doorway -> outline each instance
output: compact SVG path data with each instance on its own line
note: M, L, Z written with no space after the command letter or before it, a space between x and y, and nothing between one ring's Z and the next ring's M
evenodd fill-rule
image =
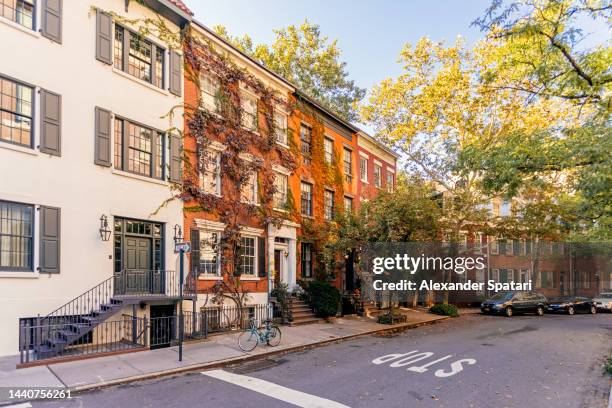
M282 264L282 255L283 251L275 248L274 253L274 277L275 287L279 288L278 287L281 282L281 275L283 271Z
M170 347L176 338L177 328L174 303L169 305L150 305L150 348L155 349L159 348Z

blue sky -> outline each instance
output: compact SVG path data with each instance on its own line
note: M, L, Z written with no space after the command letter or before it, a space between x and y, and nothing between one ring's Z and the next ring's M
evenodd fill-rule
M396 62L402 46L407 42L414 43L425 35L434 40L445 40L453 43L459 34L471 43L483 36L481 32L469 24L490 5L490 0L410 0L369 0L327 0L290 1L266 0L184 0L194 12L197 20L210 27L217 24L224 25L234 35L250 34L255 43L270 43L273 39L273 29L285 27L291 24L299 24L306 19L321 26L322 33L333 39L337 39L350 76L360 87L369 88L384 78L397 75L401 68Z

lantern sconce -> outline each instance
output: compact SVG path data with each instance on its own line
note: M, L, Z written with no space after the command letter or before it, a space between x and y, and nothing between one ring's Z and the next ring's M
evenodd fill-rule
M111 231L108 227L108 221L107 216L103 214L100 218L100 227L99 231L102 241L109 241L111 233Z
M179 243L183 241L183 237L182 228L180 225L176 224L174 227L174 241L175 243Z
M289 254L288 251L285 250L284 252L284 256L287 258Z

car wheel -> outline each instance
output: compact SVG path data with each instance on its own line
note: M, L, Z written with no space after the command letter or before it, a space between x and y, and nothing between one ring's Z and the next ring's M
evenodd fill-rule
M544 314L544 308L542 306L538 306L536 310L537 317L538 316L543 316Z
M595 306L591 306L590 309L590 313L592 314L596 314L597 310Z
M573 307L571 306L567 308L567 313L570 315L574 315L575 313L575 311Z
M511 307L506 307L505 310L505 316L508 317L512 317L513 315L513 308Z

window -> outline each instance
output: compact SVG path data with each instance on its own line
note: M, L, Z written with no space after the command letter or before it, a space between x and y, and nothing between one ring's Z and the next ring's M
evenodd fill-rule
M359 159L360 177L361 181L366 182L367 184L368 178L368 159L364 157L360 157Z
M34 0L30 1L18 0L0 0L0 16L8 19L18 24L30 29L34 30Z
M499 254L499 245L498 240L494 237L489 237L488 243L489 241L490 245L490 253L495 255Z
M251 131L256 131L258 126L257 119L257 99L253 96L250 95L243 92L241 98L242 115L241 118L242 122L242 126Z
M114 126L115 139L114 144L115 149L114 154L115 168L134 173L163 180L165 179L166 147L166 138L164 134L120 118L116 118Z
M312 255L313 251L311 243L301 243L301 264L302 278L311 278L313 274L312 265Z
M252 171L245 183L242 185L241 198L243 202L250 204L256 204L258 201L257 193L258 195L257 177L258 173L256 171Z
M302 215L313 216L312 197L312 191L313 187L312 184L301 182L301 211Z
M275 208L280 209L284 209L287 203L288 189L288 176L284 174L277 173L275 178L274 185L276 190L274 196L274 204Z
M201 188L206 193L221 196L221 155L219 151L213 150L208 150L203 153L201 173Z
M29 205L0 201L0 270L17 271L32 271L33 239L33 233L34 211L33 206Z
M303 160L305 164L311 164L312 146L312 129L306 125L302 124L300 128L301 152L302 152Z
M140 35L129 30L119 25L115 25L114 58L114 67L125 72L139 79L152 84L159 88L164 88L164 78L165 50L140 36Z
M33 89L25 85L0 77L0 140L28 147L32 147L32 107Z
M392 193L393 193L394 189L394 173L393 173L388 170L387 169L386 178L386 184L387 192Z
M584 271L579 272L579 273L581 277L582 287L584 289L590 289L590 276L589 272L585 271Z
M540 273L540 287L543 288L553 288L555 287L554 276L554 272L550 271L543 271L541 272Z
M200 231L200 247L199 251L200 255L200 265L199 269L200 273L221 276L220 247L220 238L221 232L217 231Z
M506 201L504 200L499 208L499 215L502 217L507 217L511 215L511 203L508 201Z
M351 197L345 196L344 199L344 209L346 214L352 213L353 209L353 200Z
M240 249L241 253L241 260L240 269L241 275L250 275L254 276L256 273L256 237L241 237L241 245Z
M352 181L352 152L350 149L344 148L343 155L345 179L346 179L347 183L351 183Z
M284 113L279 111L275 111L274 116L274 120L275 130L277 142L283 145L287 145L287 115Z
M374 181L375 185L377 188L381 188L382 186L382 168L380 165L376 164L374 166Z
M333 219L334 211L334 192L329 190L325 190L324 193L324 216L325 220L331 220Z
M217 96L220 89L220 84L218 79L215 75L208 73L200 73L201 101L201 107L209 111L214 112L218 111L217 102Z
M495 216L500 216L500 203L495 201L491 204L492 211L492 215Z
M324 138L324 152L325 162L328 164L332 164L334 160L333 155L333 140L328 138Z

